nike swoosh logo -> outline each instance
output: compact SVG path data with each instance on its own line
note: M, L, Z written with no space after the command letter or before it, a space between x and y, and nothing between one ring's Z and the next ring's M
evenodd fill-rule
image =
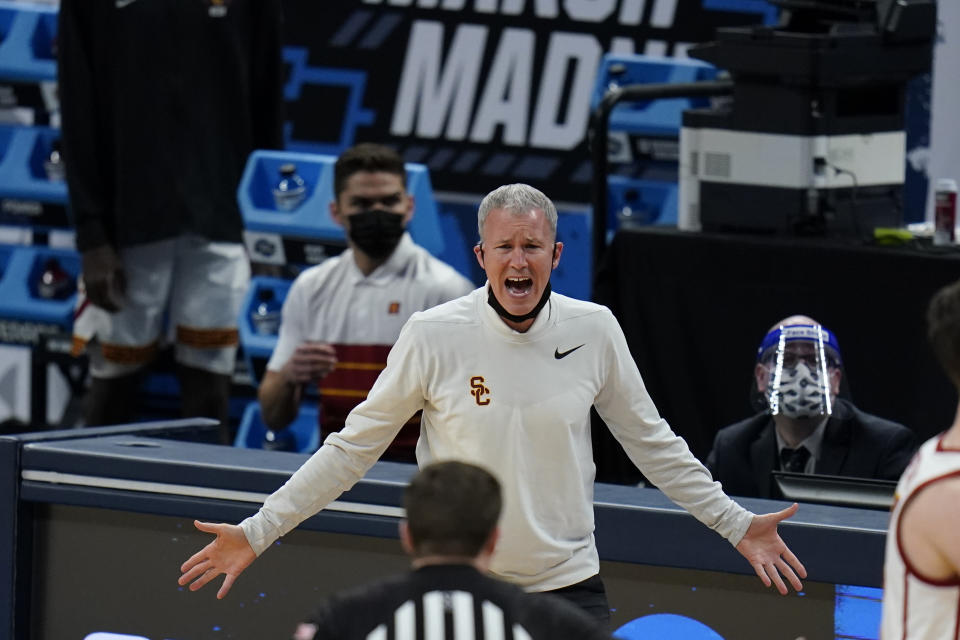
M585 343L578 346L563 352L561 352L557 348L554 355L555 359L559 360L565 357L585 345Z

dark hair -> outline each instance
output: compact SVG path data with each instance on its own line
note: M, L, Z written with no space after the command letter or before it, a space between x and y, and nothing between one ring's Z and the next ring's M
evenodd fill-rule
M371 143L362 143L349 148L340 155L334 166L334 195L337 199L345 189L347 180L354 174L362 171L369 172L384 172L394 174L400 177L403 183L406 184L406 173L403 160L396 151L389 147L383 145Z
M942 288L935 293L929 304L927 312L927 336L935 356L942 366L950 379L955 385L960 386L960 280Z
M405 492L404 505L415 556L450 555L474 557L478 555L496 526L502 507L501 485L489 472L475 465L457 461L446 461L429 465L420 471L411 481Z

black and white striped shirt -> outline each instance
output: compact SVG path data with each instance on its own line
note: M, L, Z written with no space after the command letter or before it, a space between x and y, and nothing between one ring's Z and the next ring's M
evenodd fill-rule
M438 565L424 567L406 575L385 580L363 588L334 596L325 601L309 621L318 626L314 640L397 640L591 640L609 637L594 619L573 605L551 595L527 594L517 587L484 575L468 565Z

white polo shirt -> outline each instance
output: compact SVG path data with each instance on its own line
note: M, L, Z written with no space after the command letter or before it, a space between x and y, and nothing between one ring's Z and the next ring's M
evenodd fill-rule
M298 346L307 341L326 342L335 348L338 362L334 370L316 382L320 395L320 425L322 438L341 429L349 412L364 399L386 364L388 354L407 319L415 312L425 310L465 294L473 288L471 283L450 266L435 258L404 234L396 248L386 262L366 276L357 267L352 249L305 271L295 280L284 303L278 341L267 366L272 371L280 371ZM386 457L396 461L413 462L419 433L419 416L414 416L394 440Z
M396 341L405 322L414 312L424 310L466 294L475 286L454 269L414 243L405 232L390 258L366 277L357 266L351 249L302 272L293 283L284 302L278 340L267 366L269 370L280 371L298 345L306 341L363 345L379 345L392 346Z

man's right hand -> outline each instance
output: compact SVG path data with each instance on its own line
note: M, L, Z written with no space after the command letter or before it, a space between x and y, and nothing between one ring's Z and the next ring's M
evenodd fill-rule
M308 341L297 346L295 350L280 370L266 370L258 390L258 398L261 408L261 416L264 422L270 429L275 431L286 428L297 416L304 388L309 384L319 380L331 372L337 365L336 351L334 347L326 343Z
M107 244L82 252L82 275L87 298L95 305L111 312L116 312L120 310L120 304L124 297L126 290L126 281L122 263L115 249Z
M337 363L336 352L333 346L326 343L314 342L306 342L298 346L283 368L283 374L286 381L291 384L296 385L306 384L317 380L325 376L335 368Z
M237 525L209 523L194 521L194 525L198 530L217 535L215 539L188 559L181 567L182 574L178 581L179 586L189 585L190 591L196 591L221 574L225 574L225 578L217 594L217 599L224 599L236 579L257 557L241 528Z

